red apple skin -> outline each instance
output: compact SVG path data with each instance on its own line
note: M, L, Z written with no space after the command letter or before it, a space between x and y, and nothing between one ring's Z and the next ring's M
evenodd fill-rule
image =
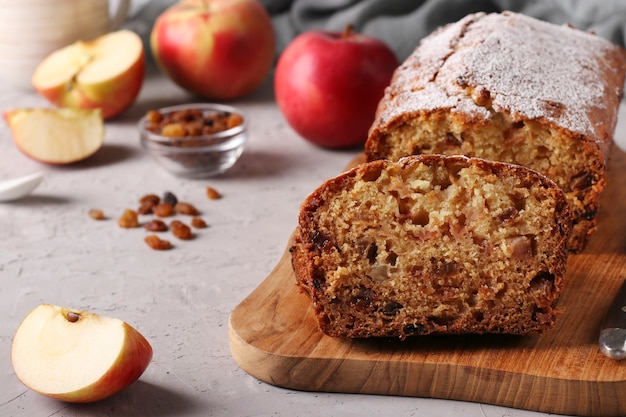
M153 27L150 40L152 53L160 69L178 85L191 92L209 99L228 100L244 96L255 90L266 78L274 62L275 50L275 36L270 16L258 0L183 0L169 8L158 17Z
M303 138L321 147L334 148L344 148L362 145L365 141L370 127L373 122L377 106L399 63L395 54L385 43L377 39L347 30L343 33L312 30L299 35L285 48L277 63L274 78L274 87L277 104L288 123Z

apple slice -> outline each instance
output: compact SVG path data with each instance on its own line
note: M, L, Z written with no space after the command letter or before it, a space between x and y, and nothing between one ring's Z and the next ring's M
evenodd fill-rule
M106 34L91 41L79 41L53 52L38 65L32 76L32 84L36 91L56 106L86 109L101 108L105 120L113 117L132 105L140 90L143 82L145 69L144 48L140 36L126 29Z
M90 156L100 149L104 140L104 124L102 114L99 109L88 109L84 110L68 108L58 109L16 109L4 111L4 117L12 133L14 142L21 151L30 157L41 162L52 164L68 164L82 160Z
M30 312L19 326L14 336L11 352L11 360L16 376L26 386L43 395L63 401L81 403L98 401L121 391L140 377L150 363L153 353L150 344L139 332L124 321L87 312L69 309L49 304L42 304Z

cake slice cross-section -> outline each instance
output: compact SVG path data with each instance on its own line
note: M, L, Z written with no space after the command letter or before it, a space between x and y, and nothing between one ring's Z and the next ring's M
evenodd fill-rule
M365 163L326 181L306 198L301 207L291 253L297 283L311 298L315 317L322 332L331 336L353 338L378 337L405 337L438 333L455 334L471 333L524 334L540 333L554 326L559 310L557 303L564 284L572 217L565 194L559 186L542 174L523 166L463 156L418 155L401 158L397 161L381 160Z

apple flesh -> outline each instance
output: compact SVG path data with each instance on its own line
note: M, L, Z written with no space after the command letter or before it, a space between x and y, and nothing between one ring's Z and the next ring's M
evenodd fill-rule
M124 389L140 377L150 363L153 353L150 344L136 329L121 320L83 311L69 309L49 304L42 304L30 312L18 327L12 342L11 359L16 376L26 386L43 395L56 399L69 402L92 402L104 399Z
M104 124L102 113L99 109L85 109L62 108L58 109L20 109L6 110L3 114L4 118L8 125L16 145L24 154L40 162L57 165L77 162L92 155L102 147L104 139Z
M32 76L32 83L35 90L56 106L83 109L101 108L105 120L114 117L132 105L137 97L143 83L145 68L145 57L143 45L140 37L132 31L122 30L107 34L90 41L79 41L53 52L38 65Z
M183 0L164 11L156 20L151 33L150 41L152 54L161 70L178 85L189 92L211 99L224 100L239 98L252 92L265 80L273 64L275 52L275 36L271 20L267 12L258 0Z
M280 110L291 127L303 138L319 146L331 148L343 148L356 146L364 143L374 118L377 106L399 63L395 54L383 41L354 32L349 25L343 33L312 30L299 35L287 46L279 58L274 77L275 96Z

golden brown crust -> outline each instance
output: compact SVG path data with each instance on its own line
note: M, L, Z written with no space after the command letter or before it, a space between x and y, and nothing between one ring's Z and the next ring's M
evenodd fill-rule
M423 40L413 54L398 68L380 104L366 144L366 156L369 161L385 158L395 160L406 155L426 153L461 154L525 165L545 174L559 184L567 194L574 213L575 225L570 244L571 251L580 252L596 227L599 195L605 184L604 171L612 142L626 69L626 54L623 49L599 37L568 26L558 26L515 13L506 12L499 14L474 14L442 28Z
M330 336L353 337L406 336L435 333L496 333L525 334L541 332L553 326L558 311L556 304L564 282L571 214L564 193L556 184L539 173L521 166L459 156L421 155L403 158L396 162L382 160L366 163L325 182L303 202L291 252L297 282L311 297L320 329Z

